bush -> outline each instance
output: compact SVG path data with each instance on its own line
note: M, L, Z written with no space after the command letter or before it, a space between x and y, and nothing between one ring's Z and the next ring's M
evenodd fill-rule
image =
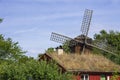
M60 73L58 69L58 66L54 63L52 62L48 64L46 61L37 62L39 61L32 59L30 59L24 62L25 63L21 62L17 62L9 63L6 61L0 64L0 80L70 80L70 75L66 73L64 74Z

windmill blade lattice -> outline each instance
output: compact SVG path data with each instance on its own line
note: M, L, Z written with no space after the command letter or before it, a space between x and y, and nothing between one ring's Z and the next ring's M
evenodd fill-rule
M59 42L57 43L62 43L62 44L66 42L67 41L69 41L73 39L71 38L57 33L52 32L50 39L52 41Z
M81 41L76 40L71 38L67 36L62 35L54 32L52 32L50 39L52 41L64 44L64 43L68 41L69 43L70 41L70 45L75 45L79 43L83 44L83 42Z
M88 34L89 29L92 16L93 10L86 9L84 13L84 15L81 27L81 31L83 35L87 36Z

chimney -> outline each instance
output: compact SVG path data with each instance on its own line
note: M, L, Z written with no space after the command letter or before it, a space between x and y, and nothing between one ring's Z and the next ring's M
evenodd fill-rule
M56 51L58 55L62 55L63 54L63 50L62 46L60 46L56 48Z

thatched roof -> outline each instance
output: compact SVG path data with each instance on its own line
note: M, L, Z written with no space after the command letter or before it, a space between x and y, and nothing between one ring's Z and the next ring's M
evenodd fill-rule
M65 54L59 55L56 53L53 53L49 54L45 54L50 57L54 60L59 64L64 67L67 71L79 71L84 72L82 71L93 72L113 72L117 69L119 72L120 70L120 66L114 63L103 56L102 55L90 54L85 54L81 55L77 54Z

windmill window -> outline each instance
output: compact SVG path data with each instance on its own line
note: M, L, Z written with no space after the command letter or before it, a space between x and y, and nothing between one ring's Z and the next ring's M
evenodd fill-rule
M89 75L87 74L82 74L81 76L81 80L89 80Z

